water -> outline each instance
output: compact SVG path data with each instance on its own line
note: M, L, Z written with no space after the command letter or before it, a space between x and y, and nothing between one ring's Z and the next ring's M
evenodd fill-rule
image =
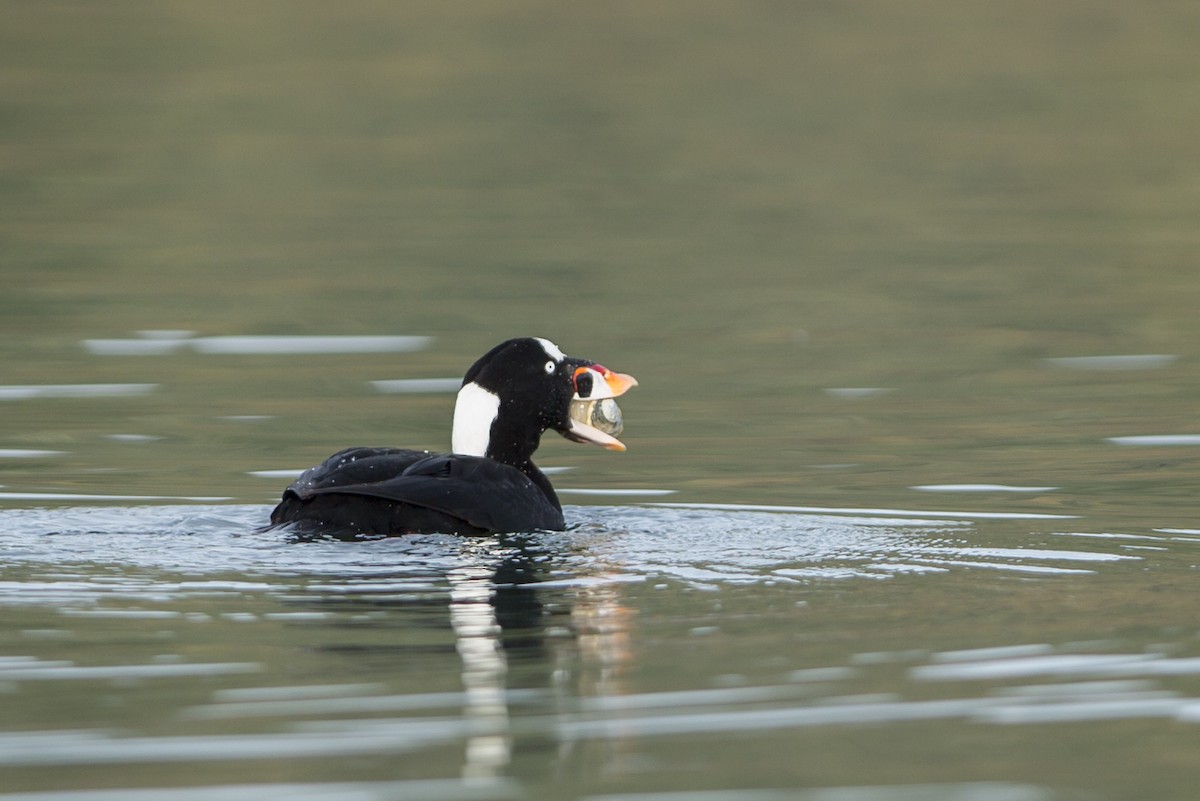
M1047 515L951 516L938 510L825 513L665 505L567 507L570 531L472 540L433 535L361 543L297 542L284 531L262 532L268 506L207 504L13 509L0 513L3 549L0 685L5 694L5 732L0 764L9 791L55 789L54 798L104 798L92 788L199 787L196 797L432 798L605 797L724 786L729 798L757 787L843 787L870 777L866 798L1053 799L1100 786L1113 797L1138 793L1146 778L1129 774L1131 762L1188 761L1200 731L1200 664L1188 590L1200 552L1200 531L1099 532L1080 519ZM7 791L1 798L49 798ZM1064 754L1064 739L1086 751Z
M933 0L918 4L455 5L6 4L0 42L0 644L0 799L449 799L1007 801L1194 798L1200 767L1200 629L1196 617L1200 287L1195 223L1200 19L1192 5L1023 4L986 9ZM430 535L360 543L302 542L261 528L277 495L297 472L348 444L446 448L456 376L495 341L536 334L640 379L623 402L628 453L612 454L548 437L538 456L567 504L568 531L470 540Z

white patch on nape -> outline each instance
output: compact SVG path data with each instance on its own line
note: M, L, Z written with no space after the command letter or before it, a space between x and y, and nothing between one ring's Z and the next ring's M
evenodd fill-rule
M533 339L541 344L547 355L556 362L561 362L566 358L566 354L554 343L544 338L534 337Z
M454 412L452 431L452 451L457 454L479 456L485 456L490 443L491 427L499 412L500 397L472 381L462 386L458 394Z

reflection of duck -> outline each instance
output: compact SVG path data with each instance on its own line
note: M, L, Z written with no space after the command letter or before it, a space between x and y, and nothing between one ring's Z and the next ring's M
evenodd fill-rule
M528 773L531 765L546 766L548 742L558 742L551 759L559 776L594 774L599 765L617 767L634 742L603 722L623 715L621 697L632 692L627 682L638 659L632 634L634 611L626 597L630 585L609 572L605 557L578 559L578 540L571 534L542 532L469 538L417 537L390 542L375 567L360 574L339 573L336 583L309 583L297 609L323 613L312 649L355 673L376 670L379 681L391 676L406 685L421 675L425 683L400 695L375 696L372 684L367 696L336 697L320 700L321 714L342 714L344 731L375 737L377 732L427 723L449 741L461 738L465 747L462 778L482 782ZM576 722L587 719L606 731L598 737L570 733ZM304 704L279 702L280 715L305 714ZM461 684L457 699L444 691L456 676ZM427 719L422 712L435 708L446 709ZM455 716L462 726L450 725L446 715Z
M624 450L624 445L612 435L571 417L572 402L617 397L638 383L630 376L613 372L591 361L568 357L555 344L539 337L505 341L485 354L467 371L457 397L450 454L391 448L359 447L342 450L304 473L288 488L270 517L273 524L296 523L333 531L385 535L424 532L475 534L543 529L561 530L564 526L561 506L547 477L530 461L544 431L551 429L576 442L590 442L612 450Z

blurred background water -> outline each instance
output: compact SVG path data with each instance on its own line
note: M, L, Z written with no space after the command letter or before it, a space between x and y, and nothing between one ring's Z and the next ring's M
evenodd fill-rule
M711 798L908 799L1192 798L1200 769L1200 622L1196 615L1200 196L1200 12L1189 3L650 3L363 3L0 2L0 798L393 798ZM291 474L348 444L448 447L453 381L494 342L533 333L640 379L624 404L628 453L616 455L548 438L539 454L568 505L569 533L469 542L440 537L306 545L256 531Z

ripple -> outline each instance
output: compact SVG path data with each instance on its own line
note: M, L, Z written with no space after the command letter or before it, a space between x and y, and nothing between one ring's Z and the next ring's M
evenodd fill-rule
M913 679L921 681L963 681L978 680L991 681L1040 676L1056 676L1069 677L1102 675L1106 676L1137 675L1153 671L1148 664L1163 658L1158 654L1040 654L1024 657L987 659L920 666L911 669L910 674Z
M473 778L468 780L450 779L362 782L260 783L198 787L125 788L106 790L74 790L46 792L0 793L0 801L163 801L229 801L233 799L254 799L258 801L393 801L398 798L407 801L502 801L521 797L518 785L508 780ZM972 799L972 801L993 801L989 798ZM1010 801L998 798L994 801Z
M434 709L454 710L463 708L470 700L468 692L419 693L390 695L357 695L350 692L332 697L310 697L312 688L288 688L293 695L278 697L186 707L179 713L185 720L214 720L271 717L288 717L419 711ZM498 700L508 705L527 704L544 700L550 695L545 690L504 690ZM320 687L317 692L337 691L335 687ZM348 685L353 689L363 685Z
M133 339L85 339L82 344L87 351L95 355L112 356L136 356L163 355L187 349L204 354L229 355L330 354L393 353L422 350L432 342L432 337L424 336L244 335L195 337L185 336L146 337Z
M74 737L60 745L44 739L25 740L12 737L0 751L0 766L99 765L175 762L198 762L350 756L366 754L400 753L423 749L444 742L460 740L469 733L467 721L455 718L404 721L404 725L394 724L389 730L363 725L332 737L325 731L294 731L270 734L139 737L119 737L100 732L91 737Z
M1074 357L1058 357L1044 359L1048 365L1078 370L1114 371L1156 369L1169 366L1179 358L1175 354L1134 354L1132 355L1109 355Z
M393 394L455 393L461 388L463 380L461 377L443 378L375 380L369 383L380 393Z
M7 563L50 565L55 575L23 575L20 582L0 582L0 603L95 607L106 598L180 598L240 591L227 583L207 583L193 576L234 572L245 577L264 576L263 586L246 591L398 597L446 593L445 576L465 559L499 573L515 569L531 587L546 589L674 579L701 590L746 583L793 583L807 580L882 579L904 574L937 576L950 570L979 568L1048 576L1088 574L1112 564L1134 562L1143 557L1117 552L1124 540L1098 537L1089 549L984 548L957 541L974 524L949 519L892 516L899 510L838 510L856 515L811 514L794 507L653 503L634 506L566 506L569 531L482 538L424 535L354 542L327 540L297 543L286 530L265 530L269 505L163 505L0 510ZM98 581L86 566L98 564L188 572L189 581L129 575L110 582ZM84 566L77 575L69 567L77 563Z
M293 685L232 688L217 690L213 693L214 700L232 705L240 702L289 701L318 697L325 698L335 698L379 694L384 686L377 683L352 683L350 684Z
M617 496L640 497L652 497L676 494L678 490L665 489L623 488L556 488L557 494L570 494L590 496Z
M0 679L7 681L115 680L158 678L172 678L184 676L217 676L261 672L265 667L258 663L163 663L95 666L79 666L72 663L36 661L30 664L24 664L0 670ZM2 755L0 764L4 764Z
M859 400L888 394L894 391L894 388L880 387L844 387L840 388L826 388L822 390L830 396L842 399Z
M1108 561L1137 560L1142 557L1106 553L1026 548L1017 549L1011 548L968 547L959 548L930 547L920 549L923 554L949 554L1024 559L1041 559L1074 561Z
M102 438L115 442L139 444L162 440L163 436L140 434L107 434Z
M990 659L998 659L1016 657L1038 656L1054 652L1053 646L1043 643L1000 646L940 652L930 656L933 662L966 662Z
M1073 519L1079 517L1074 515L1063 515L1031 513L908 510L869 508L816 507L802 506L710 503L659 503L653 505L667 507L720 510L810 513L820 513L846 515L894 516L898 518L952 518L960 520L981 519L1009 520L1052 519ZM911 522L925 525L932 524L927 520L915 520Z
M85 350L94 355L109 356L148 356L165 355L183 350L188 344L191 339L183 338L164 338L130 339L87 339L82 343Z
M1109 437L1107 441L1114 444L1125 446L1191 446L1200 445L1200 434L1165 434L1163 435L1144 435Z
M856 786L801 789L746 789L628 793L585 797L580 801L1052 801L1060 796L1055 792L1033 785L1017 783L982 782Z
M1139 694L1135 697L1088 700L1077 700L1049 703L1042 702L1001 707L988 710L981 714L981 721L1010 725L1019 724L1060 723L1154 717L1177 717L1187 709L1195 705L1195 700L1179 698L1172 693L1151 692Z
M158 389L158 384L135 383L117 384L66 384L44 385L0 385L0 400L16 400L62 398L128 397L150 394Z
M118 495L75 493L27 492L9 491L0 493L0 499L23 500L76 501L149 501L154 500L216 502L232 500L228 497L216 496L170 496L148 495Z
M1002 492L1025 493L1042 493L1057 490L1059 487L1043 486L1019 486L996 484L938 484L936 485L920 485L911 487L915 490L929 492Z
M964 559L941 559L932 561L936 564L956 567L975 568L1033 574L1048 575L1089 575L1096 572L1092 570L1028 564L1019 564L985 561L976 561Z

